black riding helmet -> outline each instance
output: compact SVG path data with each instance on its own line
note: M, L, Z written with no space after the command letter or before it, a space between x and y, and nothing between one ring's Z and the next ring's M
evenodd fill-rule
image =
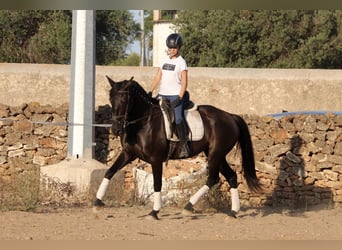
M181 36L177 33L173 33L168 36L166 40L166 44L168 48L174 48L179 47L180 49L183 44L183 40Z

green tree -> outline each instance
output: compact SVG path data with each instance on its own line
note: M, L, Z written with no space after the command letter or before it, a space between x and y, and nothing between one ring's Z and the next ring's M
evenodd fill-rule
M41 23L36 33L31 37L26 50L26 55L30 63L49 63L53 64L58 63L62 63L66 64L70 61L70 57L71 45L70 39L71 33L71 16L70 12L58 11L52 11L49 15L44 22Z
M135 23L133 19L132 14L128 11L116 10L114 11L97 11L96 16L96 58L97 64L104 65L110 64L127 57L126 52L125 53L127 47L135 38L140 29L139 24Z
M228 67L285 68L342 68L342 47L341 10L271 10L197 10L193 11L181 11L175 23L179 32L183 35L185 42L182 53L190 66Z
M46 29L40 28L41 24L45 22L48 23L51 21L50 16L54 14L54 11L35 11L31 10L27 11L0 10L0 24L2 28L0 32L0 60L4 62L22 63L29 62L34 62L34 59L30 58L29 51L31 40L34 36L44 39L45 35L37 33L46 31ZM36 49L42 49L41 47ZM42 62L45 62L44 58ZM32 52L32 46L31 49Z
M140 56L136 53L131 53L125 58L119 59L109 65L118 66L139 66L140 62Z
M313 11L311 18L312 27L310 30L310 34L306 40L302 44L293 54L294 62L298 62L294 66L303 65L308 68L335 68L342 69L342 11L337 11L319 10L317 11Z
M61 63L65 64L70 62L71 48L71 37L72 15L72 11L54 10L43 11L23 10L18 11L8 10L0 10L0 24L2 28L0 31L0 61L12 63ZM123 59L127 57L125 53L127 45L133 41L139 29L139 25L135 23L131 14L127 11L114 10L112 11L96 11L96 60L97 64L110 64L117 60Z

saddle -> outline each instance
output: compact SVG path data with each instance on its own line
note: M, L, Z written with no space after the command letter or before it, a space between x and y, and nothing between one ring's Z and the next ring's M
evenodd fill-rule
M186 123L188 132L188 141L198 141L202 139L204 135L204 131L203 122L198 109L197 105L190 100L190 96L187 90L183 96L184 100L183 111L184 119ZM169 100L162 98L158 101L160 106L163 114L166 133L166 138L171 141L175 141L175 142L179 141L177 134L175 132L175 118L173 109L171 107Z
M176 128L174 111L172 108L170 102L166 99L162 98L158 101L161 108L164 120L166 135L167 140L169 140L168 153L166 160L166 167L168 164L168 160L171 158L181 158L181 148L179 145L180 141L176 133L175 134ZM202 139L204 135L204 129L203 122L197 107L190 99L190 94L186 91L183 97L184 99L183 111L184 119L186 126L188 137L188 141L198 141Z

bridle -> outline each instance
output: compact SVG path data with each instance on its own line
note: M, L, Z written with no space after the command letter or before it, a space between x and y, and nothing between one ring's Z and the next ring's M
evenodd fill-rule
M129 96L129 92L127 89L126 91L122 90L121 91L117 91L116 95L117 94L128 94L127 101L126 109L124 114L120 115L114 115L112 112L112 120L113 122L117 122L122 128L122 130L121 132L125 131L124 130L128 125L127 126L128 122L127 118L128 112Z
M128 94L127 100L127 103L125 113L121 115L116 115L112 114L112 119L113 123L114 121L118 123L121 127L121 133L123 133L125 129L126 128L131 125L136 123L149 117L149 115L146 115L136 119L129 121L127 115L128 117L129 105L129 99L130 95L129 94L130 92L127 90L119 90L121 91L117 91L116 94Z

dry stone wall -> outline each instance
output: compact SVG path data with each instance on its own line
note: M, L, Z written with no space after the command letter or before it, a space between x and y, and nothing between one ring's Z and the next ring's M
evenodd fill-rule
M264 204L275 205L283 204L293 207L301 207L311 205L324 204L328 206L342 202L342 116L331 114L325 115L304 115L286 116L279 120L268 117L246 116L245 118L248 123L252 137L254 148L256 162L257 174L264 186L264 195L257 195L249 194L244 183L241 183L239 189L246 192L246 200L249 204L254 205Z
M264 188L263 194L254 194L250 193L242 176L239 154L231 152L227 157L232 167L237 171L239 180L239 188L243 205L249 206L276 205L282 205L294 207L321 204L328 206L342 203L342 115L327 114L325 115L304 115L286 116L278 120L268 116L242 115L248 124L252 138L256 163L257 174ZM67 157L67 129L68 105L64 104L56 107L49 105L41 105L35 102L30 102L14 107L0 104L0 179L9 179L14 175L21 173L31 165L42 166L58 163ZM121 148L118 139L111 134L110 128L102 127L95 127L95 133L96 143L95 158L99 161L108 165L112 164ZM96 107L95 123L110 124L111 113L109 105ZM132 168L128 167L126 171L125 187L133 189L134 187ZM223 180L221 188L225 191L229 188Z

